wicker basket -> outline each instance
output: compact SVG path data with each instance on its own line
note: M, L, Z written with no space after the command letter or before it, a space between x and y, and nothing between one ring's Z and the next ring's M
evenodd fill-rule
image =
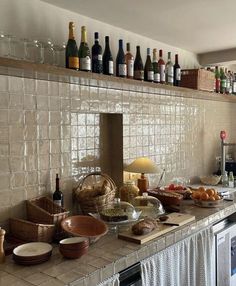
M181 79L180 86L199 90L208 91L214 91L215 83L215 76L213 72L202 69L187 69L181 71Z
M49 243L52 242L54 234L55 228L56 227L52 224L41 224L35 223L25 220L14 218L10 218L9 223L10 231L11 235L20 239L24 241L35 242L45 242Z
M115 197L116 191L116 186L113 180L106 174L105 174L98 172L93 172L83 177L79 184L73 191L74 196L80 207L80 209L83 214L94 213L100 212L100 211L109 206L113 203ZM88 181L93 177L99 177L101 184L101 181L105 182L106 181L109 188L107 192L104 194L93 196L94 197L88 196L81 196L81 191L87 192L86 191L86 184L88 187ZM98 184L94 181L92 187L90 184L90 188L93 187L98 187Z

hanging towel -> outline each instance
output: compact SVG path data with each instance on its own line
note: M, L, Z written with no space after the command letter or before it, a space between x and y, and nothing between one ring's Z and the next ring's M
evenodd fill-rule
M97 286L118 286L120 285L119 280L119 274L117 274L113 275L113 276L98 284Z
M142 261L141 260L142 285L149 286L213 286L214 276L213 244L214 235L212 229L207 228L183 240L148 258Z

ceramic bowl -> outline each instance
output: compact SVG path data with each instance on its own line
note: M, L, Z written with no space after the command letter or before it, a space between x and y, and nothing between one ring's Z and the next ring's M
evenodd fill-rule
M89 242L88 238L82 237L73 237L65 239L64 239L60 241L59 246L59 250L62 255L67 258L71 259L75 259L80 257L86 253L87 253L89 246Z
M96 241L108 232L108 228L106 224L102 221L90 216L78 215L76 216L71 216L66 218L62 220L61 225L63 230L67 232L69 234L75 236L85 237L88 238L90 243L92 243Z

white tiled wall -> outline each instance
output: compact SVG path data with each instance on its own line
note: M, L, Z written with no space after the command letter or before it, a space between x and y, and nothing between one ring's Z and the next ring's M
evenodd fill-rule
M188 98L176 96L176 92L152 89L146 87L101 81L90 80L91 86L85 85L89 83L87 79L80 79L80 84L74 84L44 81L17 77L2 76L0 78L0 223L4 222L11 216L24 216L24 200L49 192L53 192L54 188L55 174L59 173L62 179L62 189L66 197L66 207L71 208L71 193L73 182L81 173L90 170L99 170L101 164L100 159L100 151L103 145L100 139L100 120L99 113L123 113L123 130L124 162L128 163L140 156L149 156L162 168L167 169L166 180L179 176L193 177L200 174L212 172L216 167L215 158L220 152L220 146L219 133L222 128L229 132L229 141L235 140L236 124L234 118L236 111L236 105L232 103ZM151 180L154 184L159 176L152 176Z

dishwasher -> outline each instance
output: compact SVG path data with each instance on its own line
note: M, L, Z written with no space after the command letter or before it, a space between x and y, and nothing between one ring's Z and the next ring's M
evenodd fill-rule
M214 284L217 286L236 286L236 214L234 214L229 217L218 223L213 226L214 236L214 247L215 251L213 253L213 258L215 262L215 276L214 274L215 279Z
M142 286L141 273L141 267L140 263L137 263L133 265L124 270L119 273L120 274L119 278L120 286Z

